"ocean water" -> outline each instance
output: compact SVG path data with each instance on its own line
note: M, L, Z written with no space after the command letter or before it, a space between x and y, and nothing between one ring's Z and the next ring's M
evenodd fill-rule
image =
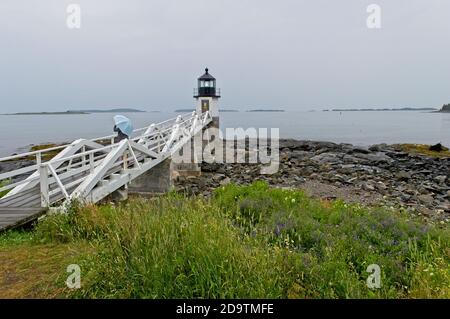
M220 122L221 128L279 128L281 138L288 138L342 142L360 145L369 145L379 143L419 143L434 144L439 142L450 147L450 113L430 113L414 111L368 112L315 112L287 111L285 112L224 112L220 114ZM26 150L28 145L49 142L69 142L79 138L92 138L112 134L112 114L99 114L73 115L0 115L0 156L7 156L19 150ZM124 114L133 121L135 129L178 116L173 112L162 112L160 113L130 113Z

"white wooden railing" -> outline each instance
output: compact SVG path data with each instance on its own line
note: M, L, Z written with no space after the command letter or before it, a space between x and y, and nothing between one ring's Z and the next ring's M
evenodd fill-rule
M27 158L35 157L34 163L28 166L0 174L0 180L14 180L0 188L0 192L9 191L0 201L0 205L13 196L26 196L33 191L40 193L40 207L49 207L54 204L68 202L76 198L83 201L96 202L134 179L169 157L178 150L212 120L209 111L199 115L195 112L135 130L131 138L114 143L115 134L90 140L80 139L70 144L12 156L0 158L0 162L11 161ZM60 151L57 155L47 161L43 159L56 151Z

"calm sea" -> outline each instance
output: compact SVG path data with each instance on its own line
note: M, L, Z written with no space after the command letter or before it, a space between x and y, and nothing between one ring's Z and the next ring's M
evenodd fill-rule
M421 143L432 144L440 142L450 147L450 113L427 113L414 111L380 112L315 112L287 111L287 112L225 112L220 114L221 128L247 128L251 127L260 128L279 128L281 138L290 138L352 143L359 145L369 145L377 143ZM19 149L26 150L28 145L49 142L68 142L78 138L90 138L112 134L112 114L89 114L87 115L31 115L9 116L0 115L0 156L9 155ZM177 116L175 112L163 112L159 113L132 113L126 114L133 122L136 128L146 126L154 122L158 122Z

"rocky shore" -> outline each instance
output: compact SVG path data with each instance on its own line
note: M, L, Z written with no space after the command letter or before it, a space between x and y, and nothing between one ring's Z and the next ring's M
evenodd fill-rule
M427 219L450 224L450 156L436 157L406 152L398 145L379 144L368 147L360 147L349 144L339 144L327 142L303 141L291 140L280 140L280 164L278 172L272 175L260 175L261 164L202 164L202 175L198 177L178 177L175 181L175 190L189 194L210 196L215 188L229 183L249 184L257 180L263 180L275 187L298 188L313 196L325 199L342 199L347 202L368 205L383 205L396 208L402 207ZM23 160L0 163L0 173L34 164L33 160L23 159Z
M202 164L202 177L177 177L175 184L176 190L190 194L209 196L215 188L229 183L248 184L260 179L276 187L299 188L313 196L325 199L337 199L369 205L386 205L390 207L402 207L427 219L450 224L450 156L441 158L404 152L400 146L381 144L372 146L367 148L337 143L290 140L280 140L280 167L278 173L271 175L260 175L261 164Z

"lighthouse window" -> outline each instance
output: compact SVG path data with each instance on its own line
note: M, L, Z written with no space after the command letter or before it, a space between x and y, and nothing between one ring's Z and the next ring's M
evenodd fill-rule
M205 81L205 87L209 87L209 81Z

